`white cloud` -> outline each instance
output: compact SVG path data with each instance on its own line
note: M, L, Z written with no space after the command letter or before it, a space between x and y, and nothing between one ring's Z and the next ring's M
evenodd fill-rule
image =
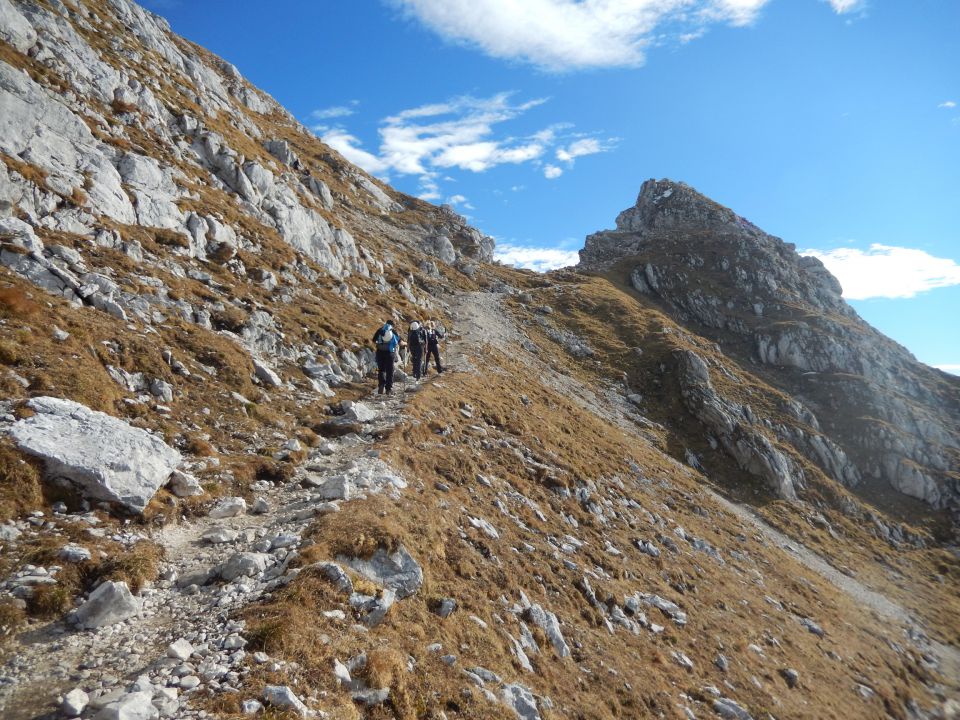
M355 113L354 107L346 106L337 106L314 110L310 113L310 117L315 120L324 120L350 116ZM356 106L359 102L353 101L350 105Z
M559 177L563 174L563 169L555 165L551 164L546 164L544 167L544 174L545 178L550 179L555 179Z
M464 195L460 194L455 194L447 198L446 203L454 207L459 206L470 210L475 209Z
M572 167L574 159L578 157L607 152L614 148L614 140L602 142L596 138L582 138L571 143L565 147L558 148L556 152L556 156L558 160L566 162Z
M833 9L838 14L845 14L862 9L866 4L866 0L827 0Z
M354 136L341 129L332 129L325 132L322 136L324 142L342 155L349 161L372 174L381 174L390 168L389 164L372 154L359 147L360 141Z
M447 40L478 48L492 57L525 61L545 69L559 71L590 68L636 66L642 65L651 46L672 42L683 44L702 36L711 25L724 24L740 27L752 24L770 0L522 0L392 0L394 5ZM866 0L828 0L836 13L845 14L862 8Z
M464 96L407 109L383 119L379 128L380 144L377 154L364 149L358 139L342 127L329 128L320 124L313 128L326 143L368 172L383 177L389 173L420 176L420 198L432 201L442 199L438 180L452 181L448 171L459 170L481 173L499 165L529 164L541 168L544 159L559 146L557 154L571 166L575 157L606 151L613 147L614 139L583 138L570 142L569 124L552 124L528 135L517 137L500 132L500 127L546 102L542 97L515 103L509 93L503 92L487 98ZM562 168L549 164L544 169L547 179L562 175Z
M579 261L579 256L577 250L565 250L557 248L544 248L497 243L494 252L494 259L503 263L517 267L543 272L567 266L576 265Z
M846 299L859 300L874 298L910 298L919 293L937 288L960 285L960 265L950 258L938 258L918 249L872 244L867 251L854 248L840 248L828 251L806 250L800 254L815 257L821 260L830 272L838 278L844 290L843 294Z
M956 375L960 375L960 364L942 364L940 365L935 365L934 367L948 373Z
M939 108L952 109L957 107L957 102L950 100L938 104L940 105L936 106Z

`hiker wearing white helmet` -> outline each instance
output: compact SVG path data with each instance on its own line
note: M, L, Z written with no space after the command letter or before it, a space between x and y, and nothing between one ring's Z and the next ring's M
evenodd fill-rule
M419 380L423 372L423 359L427 344L427 333L419 321L413 321L410 326L407 341L412 361L414 378Z
M428 373L430 360L432 355L434 360L437 373L439 374L443 372L439 351L439 342L444 336L443 328L434 319L427 322L426 334L427 338L427 352L424 360L423 373L425 377Z
M378 369L378 394L391 394L393 382L395 351L399 343L399 339L393 329L393 324L392 320L387 320L382 327L377 330L373 337L373 342L376 348L376 361Z

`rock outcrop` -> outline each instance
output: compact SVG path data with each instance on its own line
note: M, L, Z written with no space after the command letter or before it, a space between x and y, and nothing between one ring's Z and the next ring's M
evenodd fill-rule
M761 376L798 400L783 409L787 423L768 418L767 434L788 443L836 480L850 487L881 482L939 509L960 510L960 430L960 407L945 375L916 361L908 351L867 325L843 299L841 285L816 258L799 255L794 246L760 230L754 224L682 183L648 180L643 185L635 205L619 214L615 229L588 236L579 267L590 272L623 272L634 289L664 307L680 323L718 342L737 362L758 364ZM728 430L733 406L716 397L708 383L698 385L688 356L681 367L682 388L688 408L712 431L741 466L779 486L778 494L787 497L798 476L794 464L777 462L767 449L759 452L767 459L755 462L758 443L732 441Z

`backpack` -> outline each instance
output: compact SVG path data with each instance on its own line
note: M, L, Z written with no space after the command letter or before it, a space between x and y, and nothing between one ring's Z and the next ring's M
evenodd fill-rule
M388 352L392 352L393 349L394 335L390 328L381 333L377 342L377 351Z

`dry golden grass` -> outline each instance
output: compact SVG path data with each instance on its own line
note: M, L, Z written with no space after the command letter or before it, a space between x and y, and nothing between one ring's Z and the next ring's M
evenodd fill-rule
M376 683L405 679L393 702L369 717L436 717L440 711L464 717L501 717L504 709L475 696L465 699L459 668L479 665L552 697L558 709L544 717L620 718L673 715L679 690L705 700L700 687L730 680L738 689L735 697L758 717L842 718L881 714L904 717L907 698L928 698L921 680L929 677L918 657L896 655L887 644L898 633L772 547L755 539L752 532L712 503L691 472L666 464L656 447L595 417L543 385L529 366L495 353L472 358L486 373L481 376L454 374L428 384L408 404L409 419L379 446L386 460L417 483L397 502L379 497L351 502L349 510L319 519L312 528L303 563L404 545L424 567L425 585L416 595L395 604L382 625L368 635L354 632L319 612L345 605L329 583L307 568L289 586L244 614L259 647L303 666L296 675L304 688L327 692L330 702L348 697L333 683L330 662L362 652L377 653ZM588 543L573 559L584 568L602 568L607 577L592 580L597 597L618 599L637 590L655 592L679 603L690 615L688 626L679 629L652 609L647 616L667 627L661 636L609 633L575 586L583 573L569 570L542 545L542 538L564 526L560 511L576 520L580 528L567 530ZM725 554L725 566L698 554L666 555L657 561L632 549L631 538L670 531L616 520L604 525L578 504L561 500L553 488L593 481L605 488L620 488L611 478L625 481L621 494L662 515L673 516L691 534L705 539ZM559 660L538 630L543 652L531 657L537 675L527 675L516 665L493 613L502 613L501 596L513 603L520 589L560 616L567 641L575 648L573 659ZM477 484L477 473L506 482L537 503L548 519L543 523L530 507L507 504L531 532L524 532L492 507L500 491ZM482 452L471 450L471 423L487 427L487 438L526 445L536 459L556 469L533 471L498 441ZM461 507L494 523L501 538L491 539L464 522ZM461 658L452 670L423 650L434 641ZM460 608L443 622L429 611L443 597L456 597ZM801 668L802 689L790 691L777 671L782 665ZM862 677L871 678L879 696L867 704L852 690ZM827 629L828 637L820 641L798 624L796 617L813 617ZM681 650L695 662L695 673L687 676L671 659L670 651ZM712 663L719 651L731 658L731 671L725 677ZM606 539L626 553L618 559L602 551ZM396 660L410 654L418 663L410 674ZM458 412L462 400L473 405L473 419L465 420ZM542 548L533 554L513 551L525 541ZM769 656L762 661L745 647L754 642ZM774 611L763 595L775 597L788 611ZM486 630L469 620L472 613L491 624ZM650 483L635 483L631 462ZM738 561L726 552L736 548L751 560ZM843 663L828 659L827 648L842 655ZM446 494L434 488L438 479L451 487ZM447 427L453 432L443 439L435 431Z

